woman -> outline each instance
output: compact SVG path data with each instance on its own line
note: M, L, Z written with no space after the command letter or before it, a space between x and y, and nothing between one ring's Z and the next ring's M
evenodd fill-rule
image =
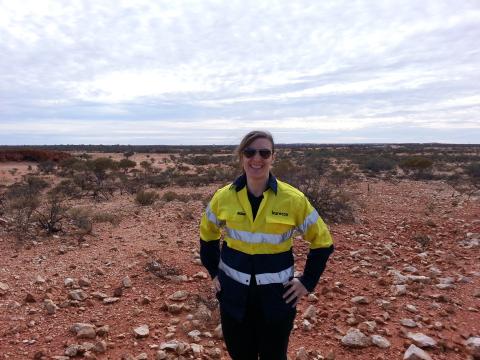
M201 219L200 232L200 253L202 262L211 275L220 305L222 329L228 352L233 360L286 360L288 343L299 299L314 289L333 250L332 238L325 224L303 194L293 187L275 178L270 172L274 158L274 142L270 133L263 131L253 131L244 136L236 151L244 173L232 183L218 190L214 195ZM292 251L292 238L295 230L302 232L304 239L310 242L310 249L303 274L300 278L294 278L294 261ZM220 252L221 228L224 228L223 244Z

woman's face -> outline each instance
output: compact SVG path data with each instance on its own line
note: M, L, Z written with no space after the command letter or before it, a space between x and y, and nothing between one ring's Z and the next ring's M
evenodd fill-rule
M268 139L264 138L258 138L251 143L246 149L252 149L257 150L255 155L249 158L242 153L241 158L242 165L247 177L252 180L264 180L268 179L269 174L272 164L274 157L272 150L272 144ZM258 150L262 149L270 150L271 154L267 159L263 158L258 151Z

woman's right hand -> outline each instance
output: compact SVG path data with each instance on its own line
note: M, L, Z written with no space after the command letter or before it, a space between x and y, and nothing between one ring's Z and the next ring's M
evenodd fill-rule
M217 293L221 291L221 287L220 283L218 279L218 276L217 276L212 280L213 282L213 286L216 293L217 291Z

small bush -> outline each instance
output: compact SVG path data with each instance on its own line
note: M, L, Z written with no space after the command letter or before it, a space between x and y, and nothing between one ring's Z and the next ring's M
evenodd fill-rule
M103 223L107 223L107 222L115 226L117 226L120 222L120 218L118 215L108 212L96 212L93 216L93 220L94 222Z
M159 197L158 193L154 191L141 190L137 192L136 197L135 199L138 204L144 206L152 205Z
M91 211L90 209L80 208L73 208L68 210L68 216L74 225L79 228L82 234L91 234L93 227L93 223Z
M467 170L467 174L476 179L480 179L480 163L471 163L473 164L469 164L466 169Z
M377 173L383 171L388 171L394 169L396 165L395 161L391 159L382 157L377 157L375 158L371 158L366 161L361 167L364 169Z

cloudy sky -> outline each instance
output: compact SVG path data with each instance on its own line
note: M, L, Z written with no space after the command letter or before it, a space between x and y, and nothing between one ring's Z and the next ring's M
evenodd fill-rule
M160 1L0 0L0 144L234 144L250 129L269 129L280 143L446 142L451 143L480 143L480 0L316 1L224 0Z

